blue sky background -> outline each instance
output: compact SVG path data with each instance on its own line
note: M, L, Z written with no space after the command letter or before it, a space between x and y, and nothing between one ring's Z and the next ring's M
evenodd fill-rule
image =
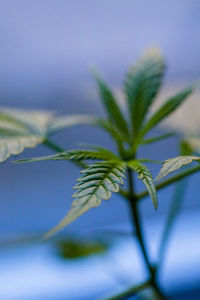
M90 70L91 66L95 66L103 73L110 84L117 90L121 87L125 73L130 64L137 59L144 50L151 46L157 46L163 51L169 66L165 79L165 85L172 85L182 82L191 82L200 76L200 39L199 35L200 23L200 2L196 0L171 0L165 1L153 0L149 1L117 0L51 1L0 0L0 105L30 108L43 108L55 110L61 113L69 114L74 113L94 113L99 115L103 114ZM0 231L3 237L17 234L38 232L42 233L56 224L68 209L71 202L71 195L72 187L79 172L76 168L67 163L53 162L45 162L40 164L14 165L6 162L1 165L0 180L1 197L0 202L0 216L1 222ZM94 209L71 225L67 231L74 232L88 228L103 226L111 226L121 224L129 224L129 218L126 204L115 195L112 200L104 203L98 209ZM53 139L68 149L76 145L77 141L83 142L98 143L108 147L114 147L108 138L100 130L84 128L71 129L66 133L61 133ZM173 139L160 142L157 146L149 146L141 151L140 155L162 160L177 154L177 139ZM155 213L149 198L141 206L142 212L147 219L151 217L164 220L171 194L172 188L159 192L159 212ZM198 188L199 184L199 176L195 175L189 182L189 187L185 197L184 207L186 212L183 217L187 223L187 210L190 214L199 210ZM20 157L51 153L40 145L37 149L25 151ZM152 171L155 176L158 170L158 166L152 166ZM195 247L199 240L195 234L194 243L191 247ZM200 280L197 273L196 281ZM143 187L138 183L138 189ZM196 261L200 260L197 254ZM10 296L9 300L15 299ZM189 254L185 253L188 259Z

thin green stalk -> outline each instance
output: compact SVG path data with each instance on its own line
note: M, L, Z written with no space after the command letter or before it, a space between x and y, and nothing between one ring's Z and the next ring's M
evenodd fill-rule
M43 143L44 145L56 152L62 153L60 152L65 152L65 149L60 147L60 146L53 142L48 139L45 139Z
M164 231L161 241L158 253L157 265L156 270L156 275L157 277L159 272L160 273L164 259L164 258L168 244L169 238L178 214L180 212L182 203L184 198L184 196L187 186L187 181L186 179L181 181L175 186L175 188L171 201L171 203Z
M128 171L129 191L129 201L131 212L132 220L135 230L138 240L143 256L145 264L146 264L148 270L151 277L150 279L151 285L161 300L166 300L167 298L165 297L160 289L157 284L155 274L155 269L153 265L151 263L149 259L147 251L145 245L141 227L141 222L139 216L138 202L137 199L134 194L133 171L129 169Z
M59 153L64 152L66 152L66 150L55 143L48 139L45 139L43 143L46 146L52 150ZM72 162L78 166L82 168L85 168L87 166L84 162L80 161L75 161L71 160L71 162Z
M143 291L145 289L149 288L151 286L151 282L149 281L147 281L137 286L133 287L130 288L125 291L114 296L106 299L107 300L117 300L128 299L126 298L134 295L141 291Z
M137 199L135 198L133 190L134 190L133 183L133 175L131 170L129 168L128 172L129 188L130 194L129 198L129 202L131 210L132 218L134 227L135 227L136 232L143 254L145 262L148 268L150 268L150 263L148 257L147 251L146 251L144 243L140 226L140 222L139 218L138 211Z

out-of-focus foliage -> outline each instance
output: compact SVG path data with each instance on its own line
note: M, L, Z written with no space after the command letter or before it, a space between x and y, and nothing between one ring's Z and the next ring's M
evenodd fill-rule
M83 168L75 186L75 193L71 196L74 198L69 211L59 224L43 237L47 239L89 210L100 205L102 201L110 199L112 192L121 194L129 204L136 236L140 246L149 275L149 279L140 285L131 288L117 296L111 297L110 300L128 297L150 287L152 288L156 298L166 299L159 287L157 281L158 265L151 263L141 228L140 219L140 213L138 209L138 201L147 195L151 198L154 208L158 208L157 189L164 187L200 170L200 166L189 170L155 185L151 172L145 163L160 163L149 158L140 158L138 154L139 147L170 137L171 133L156 137L145 137L151 130L176 110L193 92L198 84L191 85L168 99L153 114L149 115L150 109L161 87L165 69L164 58L158 49L151 49L132 66L126 75L124 87L126 107L122 110L115 95L101 77L95 73L95 77L100 97L106 113L106 119L101 119L94 116L81 115L58 117L53 113L42 111L28 111L4 109L0 109L0 162L5 160L11 155L19 154L26 148L34 147L38 144L42 144L57 152L53 155L18 160L17 162L36 162L48 160L70 160ZM78 149L67 151L55 144L49 139L51 135L69 127L83 124L98 126L110 135L116 147L115 151L96 146L89 149ZM194 155L199 152L200 146L199 140L185 139L182 143L180 156L165 160L156 180L158 180L194 161L199 162L200 156ZM102 243L80 240L69 240L58 242L57 246L62 257L67 258L76 258L85 257L93 254L102 253L107 249L107 245ZM181 184L176 190L167 221L160 250L161 256L176 216L181 206L180 192ZM136 193L133 177L134 172L143 183L147 189L139 194ZM128 178L128 191L122 187L126 178Z
M76 240L78 239L67 238L67 239L59 241L56 242L56 246L58 253L59 256L64 259L77 259L87 257L92 255L96 255L105 253L108 249L108 245L104 243L96 241L92 241L87 239L83 240L83 239Z

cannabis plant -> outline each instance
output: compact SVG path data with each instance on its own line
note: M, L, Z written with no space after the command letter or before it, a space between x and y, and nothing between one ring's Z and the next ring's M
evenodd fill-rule
M165 70L164 60L160 52L155 49L151 49L138 60L129 70L126 75L123 88L125 99L125 106L121 108L115 96L109 87L99 75L95 72L94 76L96 81L102 103L106 115L105 119L89 115L80 115L58 116L52 113L43 111L30 111L2 108L0 112L0 161L5 161L9 156L19 154L26 148L32 148L39 144L43 144L56 152L52 155L34 158L28 158L16 161L19 163L52 160L70 160L81 168L81 175L77 180L70 210L57 226L43 236L46 240L89 210L100 205L102 201L110 199L112 193L119 193L129 204L134 229L144 260L149 272L149 279L138 286L132 288L109 299L124 299L139 292L144 289L151 287L155 293L155 298L166 299L158 284L158 275L167 239L180 205L176 198L172 203L158 256L158 260L155 264L150 261L141 227L141 223L139 210L140 200L148 197L156 211L158 206L157 191L186 177L191 174L200 170L200 166L191 167L160 182L155 184L156 180L160 180L170 173L189 163L200 160L193 147L191 141L185 139L181 144L181 151L180 156L165 160L155 181L146 163L158 163L149 159L139 158L138 149L142 146L170 137L171 133L159 136L147 138L147 134L178 108L194 91L196 84L187 87L168 99L153 113L149 113L161 86ZM115 152L100 146L90 146L85 149L74 149L67 151L51 141L51 136L64 129L82 124L86 124L99 127L110 135L116 146ZM135 185L135 174L146 186L143 192L137 193ZM127 189L121 187L127 179Z

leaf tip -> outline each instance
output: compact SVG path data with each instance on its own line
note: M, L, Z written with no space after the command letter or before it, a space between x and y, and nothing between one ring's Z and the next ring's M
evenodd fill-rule
M159 172L155 179L155 181L160 181L162 178L163 177L161 173Z

